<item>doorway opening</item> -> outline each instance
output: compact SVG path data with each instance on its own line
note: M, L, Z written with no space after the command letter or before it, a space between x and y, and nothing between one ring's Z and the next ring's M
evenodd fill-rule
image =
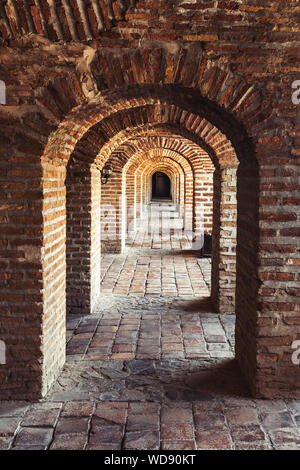
M171 200L171 183L169 178L165 173L161 172L155 172L152 177L152 200L155 199L166 199Z

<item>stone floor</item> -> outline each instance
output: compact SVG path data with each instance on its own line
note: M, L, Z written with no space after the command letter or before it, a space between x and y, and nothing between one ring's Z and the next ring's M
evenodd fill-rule
M182 229L183 222L173 204L163 203L152 203L150 211L139 222L137 229L132 237L128 242L123 254L118 256L105 254L102 259L102 280L101 293L106 294L111 294L143 296L191 296L208 297L210 292L210 273L211 269L210 258L198 258L189 237L185 233Z
M230 315L218 315L212 311L209 301L210 258L198 258L198 252L193 252L187 238L180 230L164 235L149 233L142 224L123 255L104 255L102 262L103 274L102 289L105 299L98 312L89 316L70 315L67 324L67 362L58 380L45 399L38 403L14 402L0 402L0 449L71 449L128 450L263 449L300 449L300 401L267 400L251 399L234 360L234 317ZM156 222L160 230L163 222L161 216Z

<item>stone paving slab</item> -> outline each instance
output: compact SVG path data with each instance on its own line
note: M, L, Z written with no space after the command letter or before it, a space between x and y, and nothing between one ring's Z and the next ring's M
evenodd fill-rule
M150 206L155 209L155 218L146 215L139 221L138 228L132 239L128 239L127 248L123 254L119 255L103 254L101 262L101 287L102 293L109 294L142 296L183 296L188 295L209 296L210 286L210 258L199 258L199 248L195 249L182 228L183 223L176 208L171 205L152 205ZM171 228L164 232L163 228L165 219L172 221L178 229Z
M171 256L167 254L153 255L141 266L139 265L140 259L139 255L126 254L118 255L103 255L101 260L102 274L101 290L103 294L131 295L140 296L150 296L154 295L165 296L183 296L188 295L209 296L210 272L210 258L197 259L198 252L194 252L187 254L183 251L179 251L176 256ZM164 264L168 264L168 269L165 268Z
M267 423L265 414L260 412L260 400L252 400L245 397L243 404L225 399L221 396L199 401L186 401L163 403L126 401L122 402L101 402L83 401L59 403L46 403L51 407L59 407L58 419L52 423L46 422L42 424L26 426L26 421L19 417L17 426L11 436L0 437L0 449L50 450L122 450L138 449L153 450L200 450L204 449L243 450L300 450L300 429L294 420L295 416L288 403L284 401L285 415L282 428L282 416L278 413L272 415L273 423ZM34 411L34 404L29 406Z
M100 312L96 322L91 323L91 320L84 318L77 324L74 330L67 324L68 333L67 354L69 360L110 359L140 359L185 358L190 359L200 357L219 357L219 351L227 352L226 357L234 357L233 347L234 321L225 331L220 315L211 313L208 322L206 313L203 318L201 313L189 313L183 312L174 314L167 311L162 313L153 306L145 305L145 310L140 310L133 316L125 312L134 312L131 300L126 310L126 298L122 303L122 313L119 314L116 306L111 306L117 310L113 313ZM170 306L175 299L169 298ZM72 317L71 327L74 323Z

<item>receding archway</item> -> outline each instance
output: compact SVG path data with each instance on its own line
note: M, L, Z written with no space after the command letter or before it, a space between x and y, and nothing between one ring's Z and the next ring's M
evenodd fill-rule
M105 142L109 142L110 138L104 138L95 132L95 126L112 115L120 130L120 121L127 130L129 120L135 128L134 111L142 118L145 126L146 119L159 123L175 120L192 135L196 141L201 140L203 146L214 154L222 175L218 182L220 217L219 232L215 232L220 241L216 267L215 271L219 297L229 295L230 303L235 284L235 258L231 241L236 238L234 234L236 227L227 217L226 206L231 204L231 199L226 193L227 189L232 194L233 187L227 183L230 176L227 172L235 171L239 161L243 162L238 172L238 193L237 209L242 208L238 217L237 238L242 248L237 258L239 277L237 295L240 300L236 303L238 316L237 337L238 360L245 375L252 388L256 386L257 337L253 326L257 320L257 307L259 282L257 273L258 233L258 178L254 152L246 133L233 115L228 119L227 112L222 120L223 110L214 103L210 110L210 103L202 99L198 92L185 90L181 87L177 92L173 87L165 96L161 96L162 89L150 91L158 96L146 96L130 88L129 99L125 96L120 105L122 112L117 111L113 106L120 102L120 95L117 102L106 108L99 107L99 103L94 102L71 113L68 120L61 124L57 133L52 135L44 154L43 167L45 184L51 177L52 193L45 192L44 205L45 211L55 209L58 217L52 216L45 233L44 252L51 252L53 234L61 233L61 250L60 257L56 259L57 272L63 272L65 260L64 247L64 226L61 214L65 209L64 189L65 166L78 142L84 149L77 156L86 166L93 165L100 170L110 155L99 153ZM62 300L55 311L50 301L43 304L45 314L57 315L61 324L65 312L64 307L65 295L63 283L53 284L53 273L49 268L53 260L49 257L43 265L43 281L46 293ZM222 132L223 123L230 127L227 138ZM84 126L80 126L78 119L82 116L82 111L86 118ZM253 240L249 246L249 226L253 233ZM73 132L66 147L66 141L70 128ZM201 110L202 117L196 115L196 108ZM91 283L96 278L90 273ZM233 200L232 211L237 207ZM52 361L49 354L47 360ZM120 156L126 160L126 155ZM54 197L57 191L59 197ZM249 347L252 353L249 357ZM212 123L206 120L211 118ZM94 290L91 284L90 291Z
M60 67L59 75L47 59L39 69L40 53L31 54L41 80L33 87L29 75L24 83L28 90L16 115L13 107L3 111L3 122L9 124L7 136L2 143L2 153L6 158L3 177L10 188L12 175L20 185L36 192L32 195L24 192L19 200L20 215L5 210L5 219L19 232L5 235L4 263L15 282L17 295L9 296L6 282L2 290L2 327L12 359L2 369L4 386L0 389L3 397L29 397L42 395L56 377L64 360L65 264L65 169L67 160L80 139L87 145L93 141L95 149L116 144L119 138L114 128L126 120L126 126L119 125L120 132L132 133L131 125L149 127L153 124L177 127L214 149L220 163L230 164L235 159L227 141L231 141L241 163L237 173L238 185L237 197L238 227L221 219L220 248L216 261L216 279L221 279L220 292L224 293L230 284L228 274L234 270L234 252L229 250L231 244L230 233L237 229L237 266L238 278L236 310L238 315L238 354L242 369L255 394L285 396L299 389L296 366L291 363L291 342L299 337L295 300L297 293L294 288L297 257L296 228L292 218L296 212L296 205L292 214L287 213L285 204L292 204L289 191L297 192L297 173L280 166L296 163L292 158L296 154L290 132L291 124L272 103L264 80L255 84L244 67L236 69L236 62L221 61L212 44L207 49L183 44L173 49L169 47L148 50L137 42L125 52L118 46L114 51L101 48L102 57L94 55L94 65L100 60L105 73L95 74L99 79L89 81L90 74L83 66L82 81L74 60L66 61L66 56L45 43L39 45ZM24 355L23 331L16 331L22 317L35 339ZM222 215L237 203L219 190L217 207ZM88 131L100 121L104 121L114 113L116 118L107 121L100 135ZM17 51L16 61L27 67L24 51L25 41ZM224 173L220 185L216 177L216 188L225 187L232 176ZM20 238L20 220L27 220L26 234ZM28 288L26 269L33 273L34 284ZM17 161L20 166L17 173L11 168ZM287 279L283 298L282 279ZM7 201L11 206L12 196L8 191ZM284 175L289 183L276 180ZM57 44L59 50L66 46ZM234 291L234 281L229 288Z
M239 162L237 152L241 158L252 158L248 152L243 154L238 146L236 152L232 142L218 129L204 118L197 127L205 138L201 139L201 145L196 143L197 149L204 146L206 152L213 155L213 159L218 169L217 185L219 189L218 196L218 203L221 210L215 212L219 222L216 226L215 235L219 243L213 246L219 250L214 262L215 266L214 278L217 285L216 296L220 305L226 305L228 299L231 310L234 305L235 267L235 258L236 222L228 218L226 208L229 203L232 214L236 214L236 201L231 198L231 194L235 195L235 172ZM105 146L99 144L100 152L95 151L95 146L90 155L86 153L80 157L82 162L96 165L100 170L110 158L112 153L108 148L109 139L104 153L101 149ZM112 112L114 123L118 121L117 132L120 132L120 122L124 117L124 127L128 128L128 112L133 127L137 127L133 113L134 106L129 107L124 99L125 107L123 111ZM116 175L121 173L128 160L129 155L123 148L120 152L117 147L112 151L118 158L118 163L114 170ZM191 148L187 146L188 160L194 162L194 167L201 167L201 158L194 152L193 143ZM243 350L245 342L243 322L238 337L242 344L241 355L242 361L248 362L248 357ZM87 138L81 139L82 144L90 142L90 137L99 121L86 132ZM194 132L189 131L198 143L200 138ZM136 109L138 117L140 110L137 97ZM258 199L253 195L252 200L254 207ZM240 173L241 178L246 177L249 173ZM257 191L256 185L251 185L252 191ZM244 219L245 227L251 221ZM145 122L140 128L148 129ZM256 260L255 255L252 260L256 267ZM146 106L153 107L153 101ZM254 209L251 215L255 217L256 213ZM231 177L233 184L227 183ZM243 266L243 258L238 260ZM154 119L161 120L156 115ZM177 95L171 98L177 99ZM189 108L189 102L185 105ZM252 297L256 298L255 292ZM93 119L95 123L95 114ZM240 288L244 289L242 284ZM257 287L253 284L254 289Z

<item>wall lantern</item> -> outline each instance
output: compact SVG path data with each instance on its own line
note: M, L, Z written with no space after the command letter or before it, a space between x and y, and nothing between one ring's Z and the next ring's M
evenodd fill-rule
M101 182L103 185L107 183L108 180L112 173L112 170L110 166L108 165L106 165L102 168L101 173Z

